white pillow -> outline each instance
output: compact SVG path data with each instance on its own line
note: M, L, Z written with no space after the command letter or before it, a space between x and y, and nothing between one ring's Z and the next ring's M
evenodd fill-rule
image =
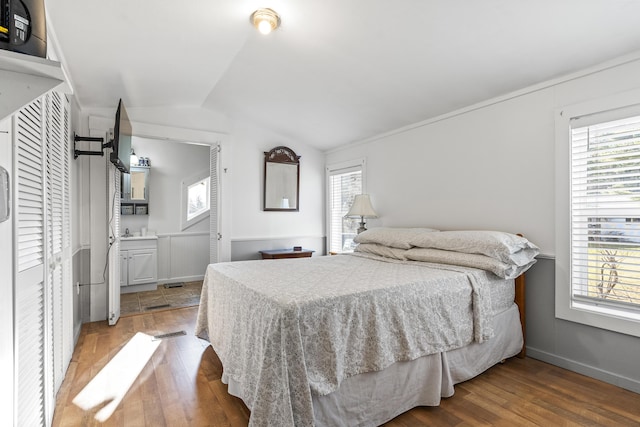
M512 279L517 277L523 273L536 263L535 259L523 266L518 266L514 264L506 264L494 258L478 254L472 254L450 251L436 249L418 248L413 248L405 251L404 256L409 260L428 262L476 268L491 272L500 277L506 279Z
M357 245L353 252L367 253L384 257L396 259L400 260L404 260L405 258L406 249L403 249L391 247L373 243L364 243Z
M355 237L353 242L360 243L373 243L403 249L408 249L412 247L410 240L415 237L424 234L428 234L439 231L431 228L405 228L383 227L379 227L366 230Z
M471 254L479 254L488 256L508 264L514 264L518 266L524 266L530 263L539 253L539 248L525 238L514 234L496 231L443 231L438 233L425 233L414 236L409 242L412 246L452 251Z

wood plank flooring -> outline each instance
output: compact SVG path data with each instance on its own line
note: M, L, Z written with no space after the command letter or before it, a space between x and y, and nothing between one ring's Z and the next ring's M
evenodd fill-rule
M116 326L110 327L104 322L85 324L66 376L58 395L53 426L212 426L247 426L250 413L241 400L229 395L226 386L221 381L222 365L211 347L193 335L197 306L121 318ZM443 399L439 407L421 407L412 409L387 423L386 427L456 426L640 426L640 395L530 358L520 359L514 358L496 366L472 380L456 385L454 397ZM103 424L95 420L94 416L103 405L84 412L71 401L137 331L153 335L185 330L187 335L163 339L160 346L111 417Z

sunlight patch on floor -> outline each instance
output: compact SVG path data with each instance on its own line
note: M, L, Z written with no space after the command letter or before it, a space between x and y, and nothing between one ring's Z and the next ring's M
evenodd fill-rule
M148 362L162 341L139 331L84 388L73 400L74 404L84 410L89 410L105 402L109 402L95 414L96 421L104 422L111 416Z

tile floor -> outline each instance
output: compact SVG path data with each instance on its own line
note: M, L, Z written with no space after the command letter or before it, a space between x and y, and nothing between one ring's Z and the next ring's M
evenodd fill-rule
M202 287L202 281L185 282L182 287L167 287L167 285L159 285L156 291L147 291L125 294L121 294L121 316L137 314L150 312L198 305L200 300L200 296Z

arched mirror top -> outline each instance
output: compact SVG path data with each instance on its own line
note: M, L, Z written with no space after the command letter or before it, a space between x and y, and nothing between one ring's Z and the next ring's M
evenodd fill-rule
M269 151L264 153L265 155L265 162L290 163L295 164L299 164L299 160L301 156L296 155L294 151L289 148L285 146L278 146Z
M283 146L278 146L265 153L264 186L264 192L263 209L266 211L299 211L299 177L300 157L294 151L287 147Z

